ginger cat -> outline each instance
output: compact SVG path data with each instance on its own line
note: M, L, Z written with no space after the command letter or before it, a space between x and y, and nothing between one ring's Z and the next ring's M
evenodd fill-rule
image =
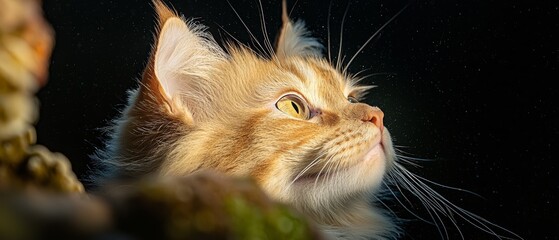
M183 19L159 1L154 0L159 21L154 47L138 88L130 92L129 104L115 124L113 135L105 150L97 152L98 159L104 167L98 182L112 178L133 178L149 174L168 175L184 175L203 169L212 169L235 176L251 176L273 198L294 207L306 215L326 233L334 238L357 239L392 239L399 235L399 229L385 212L371 203L373 196L381 190L383 181L394 182L403 177L411 180L400 185L409 190L412 182L421 188L433 191L398 163L389 132L383 124L383 112L379 108L358 102L370 87L358 85L357 79L338 67L334 67L322 56L320 43L309 35L302 22L294 22L287 16L285 0L283 4L283 25L271 57L262 57L245 47L230 44L225 50L221 48L203 26ZM485 231L488 222L448 203L440 195L418 192L420 197L436 203L426 203L434 211L475 219L474 225ZM439 208L436 204L447 205L448 209Z

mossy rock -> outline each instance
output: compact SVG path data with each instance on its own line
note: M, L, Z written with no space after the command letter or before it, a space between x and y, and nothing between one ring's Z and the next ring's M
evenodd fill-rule
M148 178L134 184L121 184L110 187L104 196L112 205L118 217L117 222L118 228L139 238L160 239L315 239L321 239L319 232L312 227L305 218L286 206L271 201L252 180L244 178L233 178L210 172L203 172L184 177L152 179Z
M238 240L307 239L323 239L321 233L301 215L285 205L271 201L252 180L245 178L235 178L211 172L202 172L182 177L156 177L110 184L94 193L68 193L43 190L39 187L33 191L0 190L0 239L171 239L225 239Z

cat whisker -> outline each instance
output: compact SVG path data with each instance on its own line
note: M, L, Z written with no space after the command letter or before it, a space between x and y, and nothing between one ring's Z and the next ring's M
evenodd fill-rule
M397 143L393 143L393 146L399 148L412 148L410 146L395 144Z
M319 160L327 153L322 153L312 161L302 170L299 173L291 182L288 186L289 189L294 182L295 182L302 176L310 169L319 162Z
M486 199L484 197L476 193L465 189L454 187L453 187L435 182L433 181L412 173L406 170L409 174L412 174L415 178L419 178L418 179L440 187L457 191L459 191L467 193L473 195L482 199Z
M420 158L416 157L406 156L402 154L396 154L399 159L408 160L406 161L413 162L431 162L435 160L424 158ZM397 152L399 152L398 150ZM403 153L402 151L401 153Z
M395 187L396 187L398 191L397 192L401 193L405 200L411 205L413 205L413 204L407 197L402 190L400 186L400 184L395 184ZM393 181L395 183L401 183L398 181L404 181L402 180L396 179L394 176L390 175L389 175ZM400 176L395 176L398 177Z
M396 153L395 155L398 162L402 162L408 165L412 166L416 168L423 168L423 165L418 164L417 162L423 162L432 161L434 160L429 159L413 157L404 155L405 154L410 155L412 155L408 153L398 148L401 148L399 147L395 147L392 149L394 149Z
M235 37L222 26L216 23L216 25L226 33L229 37L233 39L233 41L240 46L244 46L243 47L259 57L264 58L261 54L255 51L255 50L243 43ZM231 43L227 41L224 43L230 45ZM227 49L229 49L228 47Z
M316 186L323 170L324 170L326 166L330 164L332 162L333 156L330 156L326 162L325 161L324 165L318 173L316 178L315 179L314 186L316 189Z
M337 165L335 164L340 162L338 162L332 161L330 165L329 163L328 169L327 167L324 175L325 181L329 181L331 178L330 171L334 165Z
M363 79L360 75L369 70L371 70L371 68L366 68L368 69L363 69L355 73L351 73L349 76L349 77L354 80L351 82L358 83L357 79Z
M432 223L435 225L442 239L449 239L449 235L443 220L442 219L437 212L437 210L448 218L444 208L439 204L431 200L428 196L424 194L417 188L406 178L401 173L396 170L397 176L399 176L403 187L410 191L414 195L418 198L433 221ZM403 193L403 191L399 191Z
M445 198L427 185L422 181L423 179L409 171L402 166L396 163L395 165L397 170L395 171L400 180L404 180L399 183L405 183L409 188L411 183L419 188L408 189L422 201L426 198L428 198L432 201L444 206L443 213L444 215L449 217L455 227L463 238L462 234L453 216L455 214L473 226L479 229L500 239L524 239L513 232L495 224L477 215L457 206ZM504 236L495 232L492 228L496 228L514 237L510 237ZM441 208L433 208L437 209L441 212ZM427 182L432 183L432 180ZM438 186L441 184L435 184Z
M399 162L402 162L408 165L412 166L416 168L423 168L423 166L414 162L414 159L409 159L403 156L396 154L396 158L397 158Z
M397 216L396 212L387 204L382 200L382 197L378 197L374 195L372 195L373 199L374 199L373 201L380 203L383 207L389 211L392 216Z
M319 178L320 178L322 172L325 168L330 162L330 160L334 157L330 156L324 163L323 167L320 170L316 175L314 183L314 188L316 188L317 183Z
M288 186L288 188L301 177L312 167L318 163L318 159L315 160L305 167L291 182Z
M384 75L391 76L395 76L399 74L395 72L376 72L378 73L374 73L367 75L371 77L376 76L380 76Z
M375 74L369 74L362 76L362 74L371 69L363 69L358 72L354 74L352 74L346 75L346 78L350 79L350 84L355 87L360 88L366 88L363 93L363 95L366 95L366 92L371 89L376 87L378 86L372 85L364 85L358 86L360 82L364 81L363 80L368 78L374 75Z
M409 3L408 3L399 11L391 18L384 24L372 35L367 40L357 51L350 59L344 68L342 72L346 72L350 65L353 61L362 51L370 42L373 39L379 35L381 31L395 19L411 4Z
M423 204L429 207L429 208L438 210L444 214L444 206L441 205L435 201L430 200L427 196L423 195L420 190L411 183L408 179L404 178L402 178L403 182L401 183L407 184L402 186L414 193L417 193L421 195L415 195L419 198L421 198ZM399 190L401 190L400 187ZM447 216L446 213L445 216Z
M247 25L239 14L233 6L229 0L226 0L229 5L235 14L242 24L249 34L251 38L251 40L255 42L263 53L265 54L267 53L265 49L255 36Z
M354 84L356 84L362 82L363 80L368 78L372 76L374 74L367 74L369 75L361 76L354 76L353 80L352 80ZM377 85L371 85L367 86L363 86L363 87L367 87L368 88L367 90L378 87Z
M433 223L416 214L416 213L407 207L406 206L398 197L396 193L392 190L388 184L384 183L384 185L389 192L400 205L401 206L409 213L413 215L415 217L427 223L429 223L433 224ZM397 184L393 184L396 186L397 186ZM403 192L399 191L401 192L403 196ZM393 181L395 181L394 179Z
M401 145L393 144L393 146L396 152L403 153L401 154L413 155L412 153L405 151L402 149L410 148L409 146Z
M404 170L408 173L421 180L440 187L453 190L464 192L476 196L480 198L485 199L484 197L474 192L464 189L450 186L438 183L413 173L401 166L400 169L401 171L405 171ZM430 159L411 157L397 154L396 156L399 161L409 165L411 165L418 168L422 168L423 166L416 163L414 162L421 161L434 161ZM398 152L404 152L396 148L394 149Z
M337 59L337 61L335 67L338 70L340 70L341 66L342 62L343 64L342 54L343 40L344 26L346 17L349 10L350 2L348 2L341 22L339 44ZM345 75L345 72L342 73Z
M464 237L453 216L453 212L451 208L446 204L443 201L442 205L443 203L444 208L437 208L437 210L445 215L451 222L455 227L463 240L465 238ZM420 196L425 196L421 199L429 198L432 201L437 201L438 203L437 199L432 196L434 195L431 194L422 185L416 183L418 187L419 188L413 187L413 193L415 193L419 194L415 196L417 196L422 195ZM439 217L439 220L445 231L447 234L446 228L443 221ZM413 184L410 182L416 182L410 179L412 181L405 181L409 183L407 184ZM440 207L439 203L435 204ZM447 235L446 234L448 240L448 233ZM433 207L433 205L430 206Z
M288 15L292 15L291 14L295 8L299 0L296 0L293 4L290 10Z
M402 191L399 184L394 184L394 185L396 188L398 193L401 193L402 196L411 207L413 204L404 193L404 191ZM394 183L399 183L399 181L392 176L390 175L391 178ZM399 201L401 205L402 203L402 202L398 200L398 203ZM394 196L394 192L390 191L391 192L392 192ZM415 217L415 213L411 213L414 214ZM428 220L427 222L429 222Z
M328 61L331 65L332 64L331 53L331 31L330 26L331 12L333 0L329 0L329 5L327 17L327 47Z
M446 205L449 212L453 212L455 213L474 226L475 226L484 231L500 238L494 231L490 229L487 225L480 221L475 218L471 219L478 223L475 223L471 221L465 217L458 211L452 208L457 208L458 210L462 209L453 204L421 182L416 179L415 180L418 185L422 185L422 188L426 191L432 194L429 195L434 197L433 198L433 199L442 201L442 203ZM459 231L461 230L456 226ZM480 224L480 226L477 225Z
M427 200L426 202L422 197L416 196L421 199L421 203L425 208L430 217L433 221L429 221L419 216L409 209L405 207L406 210L419 219L424 221L425 222L435 225L441 237L443 237L443 233L440 229L438 222L440 222L441 218L437 215L435 211L431 210L430 204ZM412 206L414 205L411 202L406 196L398 184L394 185L397 187L399 193L401 193L405 200ZM402 205L401 201L397 200L401 203ZM437 218L434 217L436 216ZM436 220L438 219L439 221Z
M409 156L413 154L406 151L402 150L402 148L406 148L406 146L393 145L394 147L395 152L396 152L399 159L401 158L405 159L409 161L414 161L429 162L434 161L433 159L423 158L416 157L414 156Z
M355 74L352 74L352 79L353 84L356 84L361 82L366 79L377 76L385 75L389 75L390 76L395 75L395 73L389 73L385 72L375 73L368 74L364 76L361 76L359 75L371 69L364 69ZM372 85L371 88L373 88L377 87L376 85Z
M341 161L334 161L333 164L332 163L328 169L327 168L326 175L327 181L331 181L334 177L333 178L333 173L335 173L340 170ZM340 178L336 179L339 180L339 179ZM334 166L336 167L333 167Z
M261 0L258 0L259 8L260 21L261 25L261 29L264 39L264 44L266 47L268 51L269 56L273 56L274 54L274 50L268 35L267 29L265 21L265 17Z

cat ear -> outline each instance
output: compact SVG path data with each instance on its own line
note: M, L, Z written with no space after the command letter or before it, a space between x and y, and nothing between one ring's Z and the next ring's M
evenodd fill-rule
M277 43L276 50L276 55L281 58L291 56L309 56L322 57L322 50L323 46L315 38L311 37L304 24L301 20L293 23L289 17L287 11L287 7L286 0L282 0L282 19L283 23Z
M159 0L155 0L154 3L159 19L159 30L154 51L152 55L153 71L155 79L159 86L157 91L160 95L169 105L171 111L173 111L177 101L181 108L186 107L190 113L196 108L198 103L195 102L194 92L200 90L201 86L218 63L225 59L225 53L206 30L204 26L186 21L179 17Z

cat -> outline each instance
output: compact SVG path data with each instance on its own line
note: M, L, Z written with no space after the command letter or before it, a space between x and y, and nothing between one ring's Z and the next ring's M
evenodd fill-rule
M123 178L135 178L150 174L169 176L185 175L204 169L211 169L234 176L251 176L272 199L291 205L307 216L328 235L340 239L394 239L402 233L391 215L370 201L382 191L385 182L399 182L403 188L412 189L416 186L428 191L413 193L433 203L427 205L442 214L456 214L473 220L475 225L488 232L494 232L487 226L492 224L447 202L399 164L389 131L383 124L384 114L380 108L359 102L371 87L359 85L359 78L346 72L338 63L334 67L322 54L322 46L307 30L302 21L292 21L287 13L285 0L282 5L282 25L275 47L265 44L271 56L263 56L239 44L231 43L224 49L219 46L203 25L184 19L159 0L153 0L158 19L154 45L138 88L129 92L129 101L120 118L115 121L111 138L104 150L97 150L96 157L102 168L96 181L101 185L106 179ZM448 206L446 210L438 208L437 204Z

